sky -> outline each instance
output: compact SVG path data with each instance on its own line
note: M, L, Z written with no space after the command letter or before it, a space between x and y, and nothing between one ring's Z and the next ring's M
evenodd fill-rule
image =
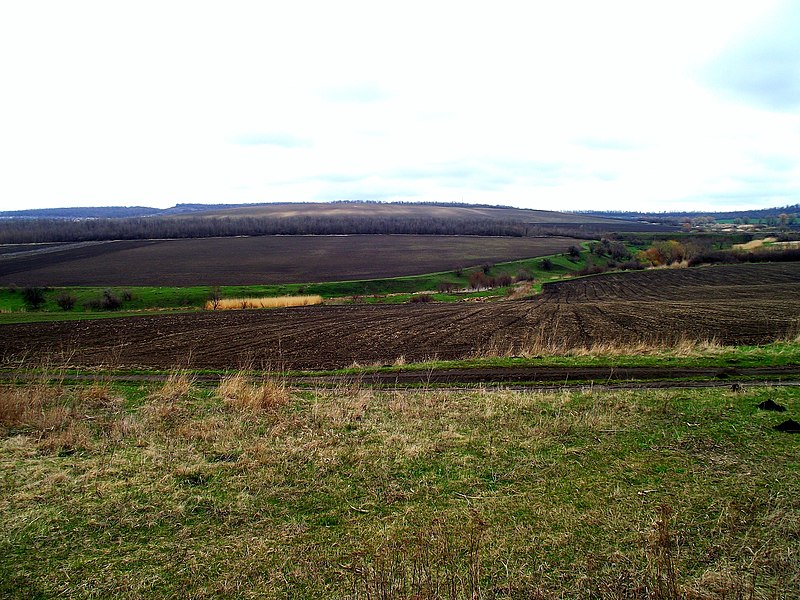
M486 203L547 210L735 210L800 203L800 2L771 0L571 1L284 1L9 1L0 4L0 210L78 206L146 206L164 208L180 203L235 203L358 200Z

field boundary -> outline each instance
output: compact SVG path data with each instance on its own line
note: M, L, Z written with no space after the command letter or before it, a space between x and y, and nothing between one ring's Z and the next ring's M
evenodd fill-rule
M785 386L800 386L800 366L732 368L718 367L530 367L417 370L328 375L277 375L288 384L296 388L352 386L387 389L424 386L459 390L462 386L492 386L513 389L551 389L597 387L601 389L615 389L721 387L762 384ZM0 371L0 381L11 382L39 381L84 382L88 381L109 382L166 382L175 371L143 373L120 371L89 372L41 371L7 369ZM230 376L232 372L197 372L182 370L199 384L215 384ZM248 380L256 382L276 375L272 373L250 372L243 376Z

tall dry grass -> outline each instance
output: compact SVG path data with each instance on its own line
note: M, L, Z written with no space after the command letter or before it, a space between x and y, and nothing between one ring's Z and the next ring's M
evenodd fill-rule
M214 302L210 300L205 304L205 310L235 310L290 307L307 306L320 304L324 301L320 295L302 295L298 296L264 297L262 298L255 297L221 299Z
M216 394L228 405L241 410L272 410L289 403L291 397L288 385L283 379L275 377L265 377L256 383L252 382L242 373L237 373L221 380Z
M687 337L667 338L653 337L648 339L628 340L609 340L595 341L588 344L571 342L554 334L532 335L522 342L515 342L499 339L493 339L476 351L472 358L531 358L545 356L634 356L658 354L680 357L687 357L721 353L729 349L714 338L704 339L695 339Z
M41 378L0 386L0 436L12 434L29 437L41 453L67 455L79 450L91 450L94 446L92 431L99 431L105 436L103 442L107 443L119 428L118 420L123 399L103 383L97 382L77 390L58 381L51 381L44 374Z

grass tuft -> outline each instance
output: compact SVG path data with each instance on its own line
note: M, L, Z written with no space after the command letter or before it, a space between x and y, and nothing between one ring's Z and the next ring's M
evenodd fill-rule
M238 373L221 380L217 392L218 396L228 405L241 410L274 410L289 403L291 396L287 383L282 379L273 376L264 378L258 383L252 383L243 373Z

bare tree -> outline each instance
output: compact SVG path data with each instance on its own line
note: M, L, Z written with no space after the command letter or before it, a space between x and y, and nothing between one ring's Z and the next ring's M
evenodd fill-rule
M220 304L221 298L221 292L219 286L213 286L209 293L208 299L211 304L212 310L217 310Z

